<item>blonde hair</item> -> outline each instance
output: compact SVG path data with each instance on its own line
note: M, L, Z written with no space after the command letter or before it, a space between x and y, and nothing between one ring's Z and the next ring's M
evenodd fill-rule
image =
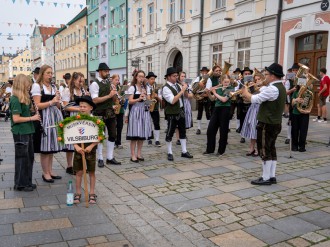
M37 82L42 90L43 75L44 76L46 70L50 68L52 69L52 67L48 65L45 65L41 66L39 73L39 76L36 82L36 84Z
M118 74L113 74L111 77L112 80L116 78L117 76L120 80L120 75Z
M28 105L31 103L30 96L27 90L27 88L31 87L32 83L32 82L27 76L23 74L20 74L16 76L13 83L12 94L17 97L20 103Z

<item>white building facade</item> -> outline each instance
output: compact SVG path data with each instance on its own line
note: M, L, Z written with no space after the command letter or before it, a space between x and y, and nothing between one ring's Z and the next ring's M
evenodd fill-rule
M45 41L45 64L49 65L50 66L54 69L55 69L55 58L54 37L52 36Z

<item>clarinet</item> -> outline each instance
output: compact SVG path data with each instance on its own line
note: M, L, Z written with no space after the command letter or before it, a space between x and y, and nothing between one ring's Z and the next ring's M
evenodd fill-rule
M86 94L84 87L82 86L81 88L82 96L85 96Z
M37 106L31 93L30 91L30 98L35 111L35 114L39 114L39 110ZM43 123L41 117L39 121L40 123L40 129L41 133L45 136L47 135L45 131Z

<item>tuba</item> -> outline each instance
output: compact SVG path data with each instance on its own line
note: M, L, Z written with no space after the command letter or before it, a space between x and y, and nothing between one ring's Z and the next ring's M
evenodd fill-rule
M118 91L117 93L114 97L113 99L114 105L114 111L117 116L120 112L121 106L121 96L120 98ZM112 84L111 85L113 90L116 90L116 86ZM120 90L120 85L119 87L119 92Z
M157 88L156 84L154 89L152 89L151 97L150 95L150 97L152 102L151 103L149 108L150 112L153 112L155 108L157 102L156 97L158 96L158 92L159 88Z
M295 77L294 81L294 85L303 84L307 83L306 79L308 74L309 68L308 66L307 68L307 66L300 63L297 64L300 66L298 71ZM300 81L303 80L304 82L305 83L298 82Z
M222 75L228 74L229 72L230 67L234 64L230 64L229 62L225 61L224 62L225 64L223 69L222 70Z
M304 114L308 114L310 113L313 106L314 95L312 91L309 88L311 85L318 81L319 81L316 77L309 73L307 73L307 80L306 85L302 85L299 90L298 94L298 98L302 98L304 101L301 103L297 103L296 107L299 112Z

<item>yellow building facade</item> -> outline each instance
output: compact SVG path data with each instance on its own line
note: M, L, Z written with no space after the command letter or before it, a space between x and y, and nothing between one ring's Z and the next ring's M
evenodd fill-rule
M30 50L27 50L27 49L23 51L18 53L16 57L12 59L12 60L9 64L9 71L12 70L12 75L9 74L10 77L16 77L18 74L31 75L32 70L31 65L31 54Z

